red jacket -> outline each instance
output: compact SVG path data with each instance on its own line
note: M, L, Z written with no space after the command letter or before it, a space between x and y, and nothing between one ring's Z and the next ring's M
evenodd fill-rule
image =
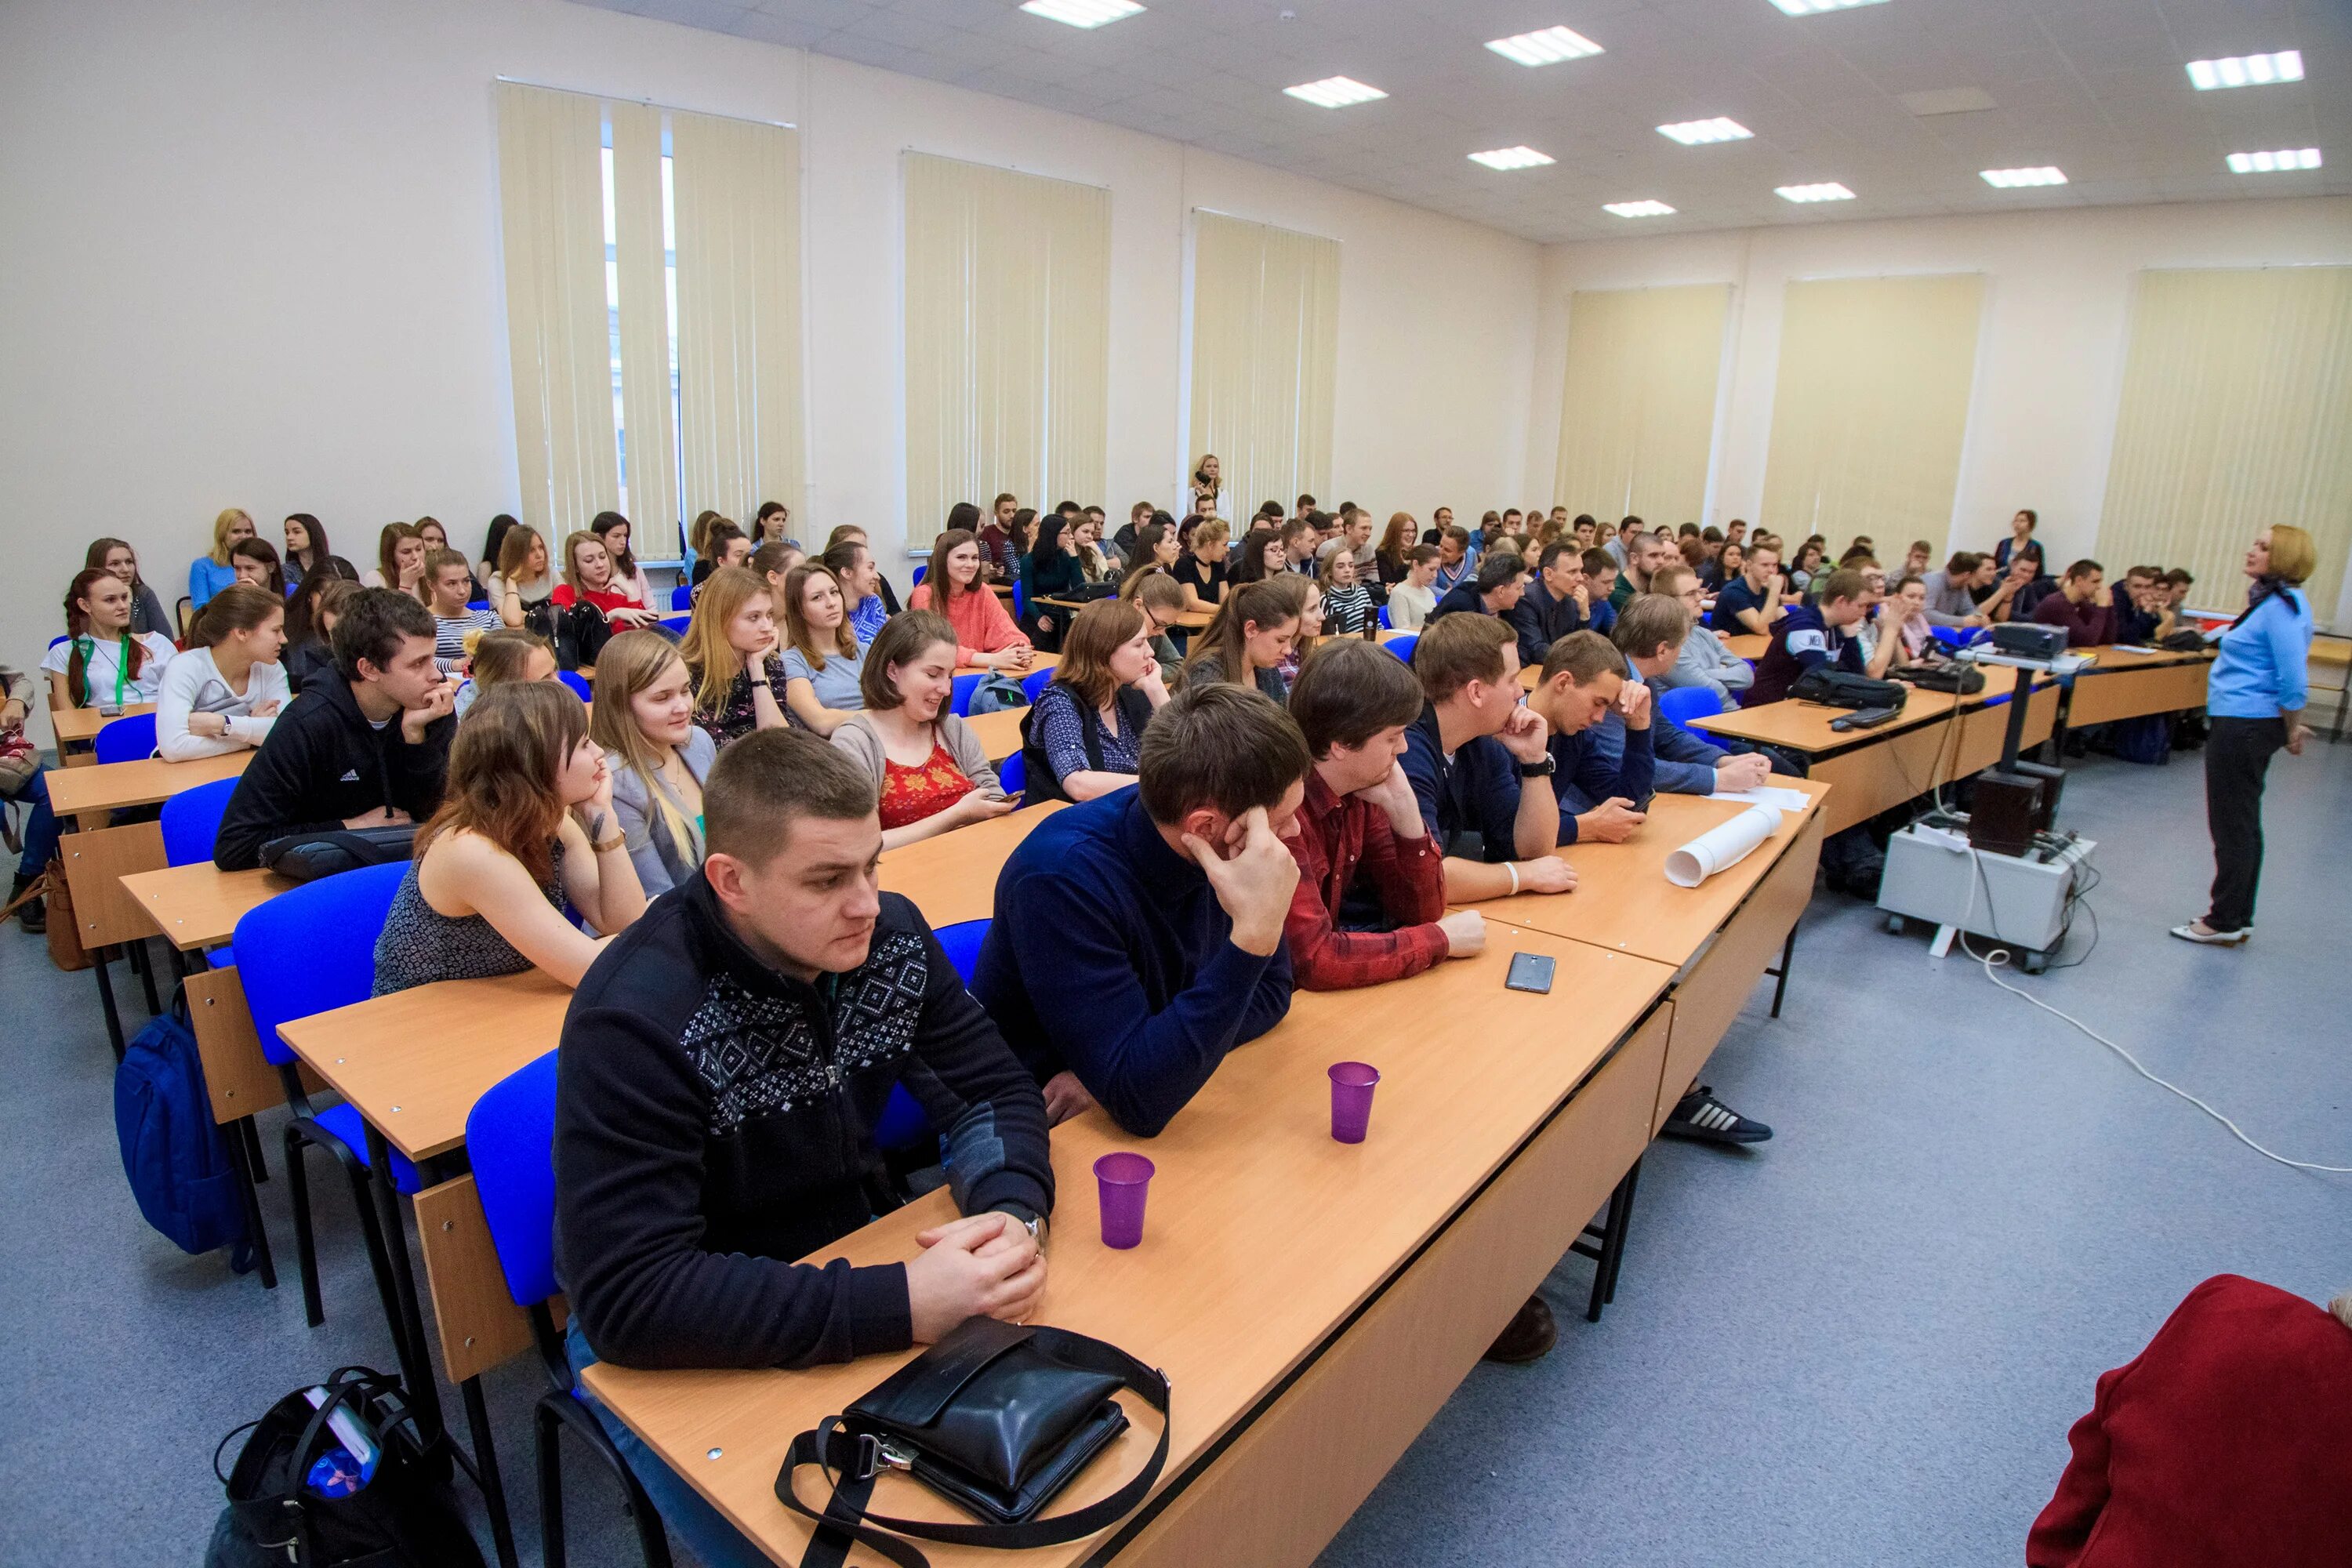
M2268 1285L2225 1274L2204 1281L2187 1297L2137 1359L2098 1379L2095 1406L2069 1433L2074 1454L2054 1496L2030 1530L2025 1554L2029 1568L2342 1568L2352 1562L2352 1332L2322 1308Z
M1312 991L1366 986L1409 976L1444 962L1451 944L1435 922L1445 913L1441 850L1428 833L1400 846L1383 808L1358 796L1337 796L1316 770L1309 768L1294 837L1286 841L1301 870L1285 928L1296 986ZM1397 929L1390 931L1341 931L1335 927L1335 917L1360 868L1370 877Z

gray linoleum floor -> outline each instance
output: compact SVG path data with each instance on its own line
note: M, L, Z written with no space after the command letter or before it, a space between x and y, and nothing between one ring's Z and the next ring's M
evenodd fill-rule
M1783 1018L1768 1020L1761 989L1707 1072L1729 1101L1780 1131L1753 1153L1662 1144L1648 1158L1617 1301L1598 1327L1580 1320L1590 1264L1570 1258L1546 1289L1563 1322L1559 1349L1533 1368L1478 1368L1323 1556L1326 1564L1984 1564L2021 1562L2023 1530L2049 1494L2097 1373L2129 1358L2195 1281L2239 1271L2316 1299L2352 1280L2352 1181L2273 1166L2066 1026L1994 989L1972 962L1928 959L1924 936L1887 936L1868 907L1822 893L1808 913ZM0 1565L194 1563L221 1500L207 1464L217 1437L303 1379L351 1360L393 1365L344 1192L314 1182L326 1266L327 1326L303 1326L282 1177L262 1189L284 1279L273 1294L211 1258L185 1258L142 1224L124 1185L110 1126L110 1067L89 978L51 970L37 940L0 931L0 984L10 1035L1 1106ZM2352 818L2352 747L2319 747L2273 769L2270 858L2255 943L2242 952L2192 950L2163 930L2199 912L2210 869L2196 756L2157 769L2097 759L2076 764L2062 823L2101 840L2097 950L2083 966L2019 982L2130 1046L2285 1153L2352 1165L2352 984L2340 836ZM525 1560L538 1562L527 1413L539 1374L517 1361L488 1380ZM572 1467L573 1562L624 1564L634 1558L602 1482Z

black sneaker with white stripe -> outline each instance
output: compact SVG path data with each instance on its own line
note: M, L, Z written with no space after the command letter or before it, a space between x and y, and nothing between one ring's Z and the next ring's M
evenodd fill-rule
M1773 1137L1772 1130L1765 1124L1742 1117L1714 1097L1710 1086L1700 1085L1681 1099L1661 1130L1664 1134L1693 1141L1728 1144L1746 1144L1765 1142Z

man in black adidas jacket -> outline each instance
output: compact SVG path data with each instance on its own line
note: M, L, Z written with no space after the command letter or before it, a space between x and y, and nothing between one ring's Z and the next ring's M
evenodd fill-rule
M932 1342L971 1315L1024 1319L1045 1283L1044 1226L1053 1197L1044 1100L908 900L877 890L881 837L872 781L837 751L804 733L772 729L733 742L704 784L707 859L702 872L656 902L599 956L578 988L562 1035L554 1152L558 1265L573 1316L575 1362L604 1358L638 1367L803 1367ZM892 1205L873 1131L894 1086L903 1084L946 1142L951 1194L965 1217L923 1233L914 1258L874 1267L797 1264Z
M224 871L254 868L264 843L288 835L424 822L440 805L457 720L451 714L457 685L444 677L435 662L436 625L428 609L412 595L387 589L366 589L352 600L333 630L334 666L317 672L278 718L236 787L218 827L214 859Z

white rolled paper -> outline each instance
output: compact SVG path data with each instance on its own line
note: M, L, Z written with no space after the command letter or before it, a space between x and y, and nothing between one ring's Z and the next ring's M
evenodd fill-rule
M1712 875L1738 864L1770 837L1781 821L1779 810L1761 805L1749 807L1669 854L1664 868L1670 882L1681 888L1696 888Z

